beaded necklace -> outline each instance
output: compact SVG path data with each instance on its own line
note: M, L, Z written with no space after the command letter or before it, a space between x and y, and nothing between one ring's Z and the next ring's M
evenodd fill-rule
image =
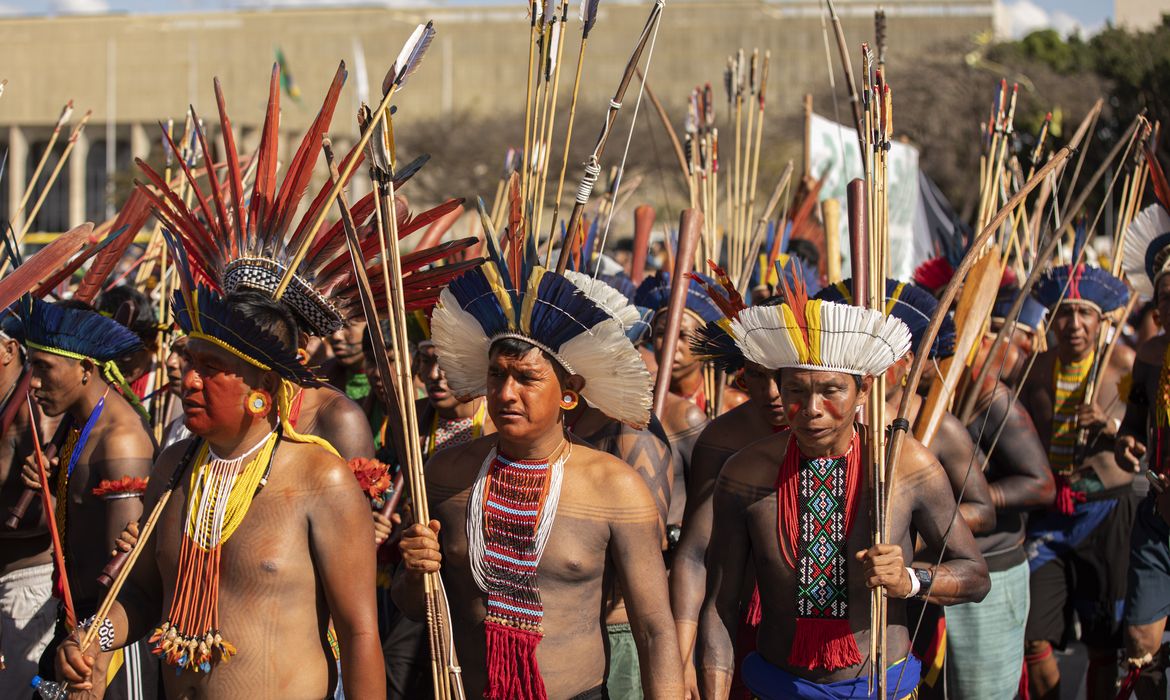
M486 402L482 402L473 415L469 417L460 419L443 419L435 412L424 446L424 460L429 459L438 450L465 444L481 436L483 431L484 418L486 414Z
M1075 454L1077 434L1077 413L1084 401L1088 376L1093 366L1096 351L1090 353L1084 358L1066 365L1058 357L1055 362L1054 375L1054 393L1052 427L1049 450L1049 462L1056 475L1067 477L1075 471Z
M486 457L474 483L468 505L468 555L473 577L478 587L487 594L486 635L487 685L484 696L488 700L544 700L547 696L536 660L536 648L543 636L543 609L536 577L536 572L551 532L559 501L565 464L571 454L572 442L566 442L544 461L512 460L501 456L494 447Z
M184 530L181 543L175 590L167 619L155 629L150 641L154 645L152 652L172 666L196 672L209 672L214 664L227 660L236 653L236 648L219 634L218 597L222 547L242 522L256 496L266 483L280 436L280 430L273 430L239 457L228 460L219 458L204 441L197 454L191 476Z
M794 436L789 437L783 462L777 476L778 533L781 551L786 562L797 573L795 630L788 663L800 668L834 670L860 664L862 660L850 626L847 545L847 539L856 515L862 478L860 440L856 430L846 454L838 457L808 458L801 453Z

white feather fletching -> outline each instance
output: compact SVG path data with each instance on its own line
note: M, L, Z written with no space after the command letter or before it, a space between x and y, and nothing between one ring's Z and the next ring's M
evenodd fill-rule
M794 324L786 321L782 310L788 306L750 307L740 312L739 317L731 323L731 334L747 359L770 369L795 368L831 371L863 376L880 374L904 355L910 349L911 335L904 323L892 316L888 317L877 311L849 305L813 300L808 304L820 304L820 328L810 327L808 332L818 338L820 349L819 358L802 358L789 330L799 333Z
M398 89L402 89L406 80L418 67L424 54L434 37L435 31L431 23L418 25L401 50L392 67L393 83L398 84ZM388 91L389 85L383 83L383 94Z
M623 330L627 330L640 320L641 315L637 307L630 303L627 297L610 285L587 274L572 270L566 270L564 276L585 295L623 326Z
M1150 279L1146 267L1147 252L1154 239L1164 234L1170 233L1170 216L1160 204L1154 204L1141 211L1127 229L1123 249L1123 267L1126 277L1137 293L1143 296L1152 297L1154 292L1154 280ZM1168 268L1165 262L1157 275Z

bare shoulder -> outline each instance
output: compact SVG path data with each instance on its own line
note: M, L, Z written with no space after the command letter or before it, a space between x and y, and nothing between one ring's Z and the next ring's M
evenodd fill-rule
M757 487L771 487L775 482L777 473L791 435L789 431L782 432L759 439L742 448L727 460L719 476L719 485L732 482Z
M917 489L937 479L949 489L949 485L944 470L933 452L919 441L908 435L903 442L896 469L896 473L899 478L896 484L899 490L914 493L918 493Z
M457 492L466 488L471 484L487 456L496 443L495 436L483 436L465 444L440 450L428 459L424 468L428 488L436 488L443 491L452 490Z
M1161 366L1166 352L1167 346L1170 342L1170 337L1165 334L1161 334L1147 340L1139 346L1136 352L1136 361L1155 366Z
M333 422L352 419L365 420L365 414L360 405L340 391L330 386L324 386L310 390L317 394L320 414L320 418Z
M675 435L700 429L708 423L708 419L705 413L689 400L671 393L667 393L663 424L669 434Z
M1109 364L1109 369L1122 373L1127 373L1132 369L1137 353L1131 348L1119 342L1115 346Z
M118 420L107 426L100 436L94 455L95 461L109 461L135 459L152 460L156 447L153 438L138 420Z
M1051 384L1051 379L1056 357L1056 353L1054 349L1050 349L1037 355L1032 370L1023 382L1026 389L1032 389L1036 387L1041 387L1048 388Z
M356 483L352 473L345 461L317 444L297 442L283 438L278 446L282 464L291 465L300 483L313 490L323 490L346 484Z
M752 411L758 409L749 401L738 405L709 422L698 437L695 445L696 451L700 448L728 451L736 451L743 447L745 443L743 432Z
M594 520L604 520L613 524L642 521L657 523L660 514L642 476L630 465L607 453L595 449L583 442L574 441L569 459L566 464L565 487L562 491L559 511L573 516Z

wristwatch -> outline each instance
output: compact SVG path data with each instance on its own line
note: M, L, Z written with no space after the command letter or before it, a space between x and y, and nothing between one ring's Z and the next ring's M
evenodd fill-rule
M911 572L917 582L916 590L912 597L919 599L924 599L929 595L933 581L933 575L930 569L911 568Z

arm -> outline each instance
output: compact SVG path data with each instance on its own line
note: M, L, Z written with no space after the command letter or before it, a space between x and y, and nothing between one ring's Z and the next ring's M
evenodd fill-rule
M997 510L1021 510L1046 507L1052 504L1055 497L1055 483L1049 466L1047 453L1029 415L1019 403L1012 401L1010 391L999 391L985 412L977 417L970 429L977 434L982 431L984 446L993 447L990 454L998 471L1004 473L990 484L991 499Z
M988 484L982 469L986 457L978 449L959 420L948 412L944 416L939 428L938 436L932 441L931 449L938 458L945 472L955 498L960 502L959 513L973 533L988 532L994 528L996 519Z
M327 468L313 468L315 491L308 514L309 542L312 556L321 581L341 650L342 676L347 692L356 697L385 697L385 672L376 622L377 612L375 596L375 556L370 544L373 534L368 505L345 462L331 458Z
M374 457L374 445L372 432L366 416L358 404L339 392L330 392L329 400L323 403L317 415L317 424L320 435L331 443L341 456L347 460L357 457Z
M612 481L616 492L625 495L626 506L611 509L610 538L611 555L617 567L619 582L625 598L631 627L638 650L642 683L647 698L676 699L682 697L683 690L680 655L668 598L666 572L659 546L659 511L649 492L636 475L618 470Z
M738 458L732 458L717 481L713 497L713 525L710 540L715 546L708 549L707 576L707 595L701 611L698 642L701 660L700 678L702 697L712 700L725 700L729 695L734 669L734 653L733 640L739 622L740 594L750 551L750 544L746 520L746 510L749 504L767 495L768 490L739 480L727 471Z
M1146 389L1147 384L1152 378L1150 374L1159 370L1140 360L1135 362L1129 395L1126 400L1125 414L1115 444L1115 456L1119 466L1127 471L1136 472L1140 469L1140 461L1146 451L1145 444L1149 411L1149 399Z
M942 605L981 601L990 589L990 582L986 564L970 531L963 520L958 517L954 499L942 469L921 445L914 445L915 449L910 450L914 466L909 469L904 481L898 488L899 494L907 494L913 501L912 524L932 551L944 552L942 563L934 568L934 578L929 597L931 602Z
M711 535L713 519L713 496L720 469L734 451L707 444L701 435L694 448L691 478L687 485L687 499L681 538L673 562L670 581L670 598L684 664L690 664L698 628L699 616L705 595L707 574L706 557Z
M108 436L102 443L92 467L97 480L117 481L125 477L147 479L150 475L153 462L154 445L144 432L136 430L120 430ZM143 497L125 497L101 500L104 510L105 537L104 541L112 549L128 522L139 520L143 511Z
M682 430L670 436L672 444L676 447L683 458L684 468L684 477L689 481L693 451L699 436L710 422L705 413L697 407L684 399L679 399L686 403L686 409L682 417Z
M146 636L162 618L162 583L155 557L156 545L154 537L149 540L138 539L135 545L146 547L131 570L108 615L114 629L113 647L119 648ZM72 684L75 689L89 690L92 686L88 679L97 653L97 642L83 653L78 646L78 637L69 637L59 646L57 652L57 665L59 676ZM181 468L180 462L190 443L190 438L167 448L159 456L143 500L146 512L152 512L157 505L175 469Z

